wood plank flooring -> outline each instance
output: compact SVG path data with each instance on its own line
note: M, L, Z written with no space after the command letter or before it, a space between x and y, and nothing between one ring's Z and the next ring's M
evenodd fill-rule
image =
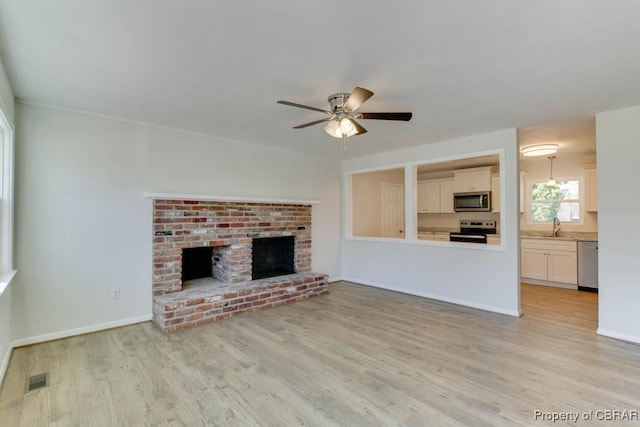
M640 410L640 346L595 335L597 295L531 285L522 285L524 318L514 318L340 281L331 285L329 295L164 336L151 322L15 349L0 396L0 426L207 426L372 425L433 426L545 425L534 419L534 411ZM50 374L50 386L25 394L25 378L43 372Z

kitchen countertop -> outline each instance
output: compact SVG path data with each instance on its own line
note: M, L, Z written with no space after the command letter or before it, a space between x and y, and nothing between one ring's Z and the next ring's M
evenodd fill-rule
M547 239L554 240L577 241L598 241L598 232L568 232L560 231L557 237L553 237L550 232L535 231L521 230L520 235L521 238L532 239Z
M520 238L533 239L543 239L571 241L598 241L598 232L567 232L561 231L557 237L552 237L550 232L525 230L521 230L520 234ZM452 232L457 233L459 232L459 228L444 227L418 227L418 234L425 233L448 233ZM500 238L500 234L494 234L489 236Z
M430 233L434 232L438 233L442 233L459 232L459 228L437 227L418 227L417 231L419 232L417 233Z

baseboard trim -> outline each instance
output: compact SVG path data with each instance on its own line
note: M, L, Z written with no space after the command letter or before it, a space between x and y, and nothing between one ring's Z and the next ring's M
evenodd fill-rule
M352 278L345 277L343 280L355 283L398 292L422 297L438 301L445 302L490 312L507 315L514 317L521 317L522 313L520 309L516 310L508 310L497 307L474 303L469 301L454 298L450 298L424 292L420 292L386 285L379 283Z
M97 324L87 326L79 328L71 329L47 334L26 338L16 340L12 343L14 348L63 338L115 328L148 321L152 320L152 314L146 315Z
M534 285L554 287L574 290L578 290L578 285L571 284L558 282L553 282L527 278L521 278L521 283L531 284Z
M597 328L597 334L599 335L608 337L620 340L626 341L637 344L640 344L640 336L634 335L623 334L615 332L601 328Z
M333 283L344 280L342 277L336 277L334 278L330 278L328 279L328 283Z

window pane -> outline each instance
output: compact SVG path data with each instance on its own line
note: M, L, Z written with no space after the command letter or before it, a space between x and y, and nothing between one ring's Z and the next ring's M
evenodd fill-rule
M532 201L556 200L561 198L561 193L558 186L550 186L545 183L534 183L532 186Z
M531 222L552 222L554 217L558 217L562 222L580 222L580 216L579 185L579 180L568 180L564 181L559 181L556 186L546 184L546 182L533 183L531 189Z
M558 217L561 222L580 222L580 202L532 202L531 219L532 222L552 222L554 217Z

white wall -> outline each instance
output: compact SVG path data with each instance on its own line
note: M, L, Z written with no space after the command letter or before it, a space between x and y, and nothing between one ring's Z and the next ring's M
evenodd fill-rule
M4 67L0 60L0 107L8 120L12 123L14 123L14 103L14 95L6 74Z
M335 277L340 275L340 164L336 161L188 133L33 106L17 104L16 265L20 272L13 290L15 313L15 336L20 344L151 318L152 201L141 196L146 192L166 192L320 200L313 208L313 270ZM121 288L121 300L110 300L111 288Z
M640 343L640 244L640 229L636 226L640 204L638 187L640 180L640 106L596 114L598 171L599 241L599 324L598 333Z
M415 243L348 239L343 239L343 277L347 280L499 312L517 315L519 311L518 174L518 144L515 128L503 131L452 140L343 161L343 172L347 173L369 168L464 155L472 155L492 150L503 150L504 156L501 162L501 176L505 203L502 209L501 224L503 245L498 248L490 248L485 245L470 245L464 248L448 244ZM407 236L411 239L413 220L416 216L414 203L408 203L407 216ZM415 177L409 176L405 182L407 201L415 200Z
M557 157L553 162L553 174L555 179L560 181L564 179L579 178L584 179L584 171L583 166L596 164L596 154L579 156L571 155L563 156L561 152L558 152ZM520 169L526 172L524 176L525 184L524 196L526 199L529 195L527 191L532 182L539 182L548 180L550 172L550 161L545 157L533 157L526 159L522 159L520 165ZM562 223L561 227L563 231L598 232L598 213L588 212L584 211L584 203L582 209L583 222L579 224ZM540 224L530 223L527 212L521 216L521 230L534 230L551 231L549 224ZM580 190L584 197L584 184Z

